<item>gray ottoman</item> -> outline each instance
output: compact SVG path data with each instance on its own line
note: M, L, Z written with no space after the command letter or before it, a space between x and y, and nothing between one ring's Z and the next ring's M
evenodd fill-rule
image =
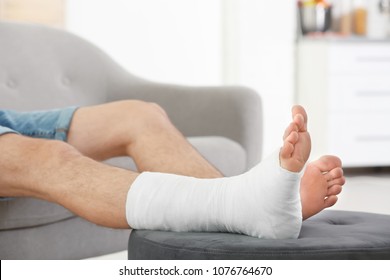
M298 239L280 240L264 240L237 234L192 232L185 233L139 230L134 230L130 236L128 250L128 258L141 260L170 259L196 259L200 260L209 259L265 259L269 260L278 259L337 259L390 259L390 215L385 215L357 212L327 210L305 221Z

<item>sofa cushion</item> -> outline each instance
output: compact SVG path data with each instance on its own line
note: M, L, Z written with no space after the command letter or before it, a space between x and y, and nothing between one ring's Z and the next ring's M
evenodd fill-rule
M246 153L242 146L236 142L224 137L208 136L206 137L189 137L188 140L202 155L222 172L226 176L231 176L243 173L246 169ZM136 170L135 164L130 157L118 157L106 161L106 163L116 166L129 169Z
M0 230L8 230L12 229L32 227L51 223L66 219L74 216L73 214L61 206L56 204L37 199L29 198L17 198L0 202Z
M86 221L81 218L73 217L62 221L41 226L2 231L0 241L0 260L52 260L57 259L61 260L74 259L81 259L99 256L121 251L126 250L127 241L131 230L111 229L112 228L101 227Z
M190 143L210 162L220 170L225 176L229 176L238 175L246 171L246 162L247 156L245 151L241 145L234 141L224 137L210 137L193 137L188 138Z

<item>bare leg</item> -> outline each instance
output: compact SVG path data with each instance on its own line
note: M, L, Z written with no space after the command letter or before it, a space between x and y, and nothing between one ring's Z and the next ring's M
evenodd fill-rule
M129 100L110 103L96 106L81 108L77 110L72 121L68 138L68 142L83 154L97 160L103 160L115 156L127 155L133 158L139 171L155 171L205 178L213 178L222 177L221 173L201 156L188 142L178 130L173 126L165 112L158 105L135 100Z
M80 216L97 224L115 228L128 228L125 215L125 205L127 192L138 174L133 172L108 166L95 161L82 155L68 144L59 141L35 139L13 134L0 135L0 196L28 196L42 199L60 204Z
M28 138L14 134L0 136L0 169L2 175L0 179L0 196L30 196L58 203L84 218L98 224L110 227L128 228L125 213L126 196L131 185L139 174L105 165L92 160L102 160L115 156L129 155L134 158L140 170L160 171L202 177L213 178L223 176L192 147L171 123L163 110L154 104L137 101L124 101L78 109L72 121L68 138L69 145L61 142Z

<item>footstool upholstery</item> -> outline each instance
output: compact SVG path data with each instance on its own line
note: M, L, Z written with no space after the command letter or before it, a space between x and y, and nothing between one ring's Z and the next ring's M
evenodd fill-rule
M195 232L184 233L142 230L133 230L129 238L128 253L128 258L141 260L156 259L264 259L272 260L277 259L334 259L338 260L345 259L390 259L390 215L386 215L358 212L327 210L305 221L298 239L274 240L265 240L236 234Z

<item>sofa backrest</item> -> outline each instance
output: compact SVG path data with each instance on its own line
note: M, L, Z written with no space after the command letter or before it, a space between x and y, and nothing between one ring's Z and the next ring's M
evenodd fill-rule
M67 32L38 25L10 23L11 22L0 22L0 107L3 108L29 111L61 107L73 105L90 105L105 102L107 94L107 86L109 78L108 72L114 67L119 67L106 55L96 47L82 39Z
M94 45L68 32L43 26L0 21L0 109L12 109L24 111L50 109L72 105L85 106L126 99L137 99L157 103L165 109L175 126L187 137L200 136L222 136L235 141L243 147L247 154L247 168L251 167L261 159L262 104L260 96L250 88L223 86L201 87L162 84L137 77L127 71Z

